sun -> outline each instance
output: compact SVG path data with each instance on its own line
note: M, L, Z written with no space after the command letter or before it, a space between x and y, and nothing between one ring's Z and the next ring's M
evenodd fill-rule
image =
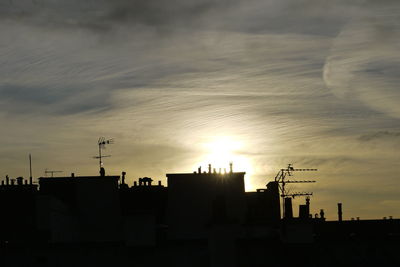
M199 166L207 167L210 163L213 169L215 168L217 172L229 171L229 164L232 163L234 172L246 172L246 189L249 185L249 178L253 172L251 163L248 157L241 152L245 150L245 144L239 140L232 137L226 136L221 136L219 137L215 137L203 143L203 152L200 161Z

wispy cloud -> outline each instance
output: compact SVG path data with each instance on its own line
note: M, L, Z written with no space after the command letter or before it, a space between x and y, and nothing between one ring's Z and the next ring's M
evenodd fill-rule
M116 137L117 143L109 148L112 158L107 159L107 171L116 173L126 170L130 180L143 175L163 179L165 172L188 171L206 156L203 144L216 137L227 136L244 144L237 153L249 159L253 169L250 189L265 186L267 179L275 175L276 170L290 162L298 166L319 168L320 186L315 187L325 193L314 202L316 207L334 199L342 185L346 202L370 194L371 190L360 189L359 184L366 184L380 192L398 187L398 171L394 166L398 163L399 97L397 88L399 73L398 43L399 29L396 1L319 1L313 0L257 1L177 1L62 1L38 0L34 1L9 1L1 3L0 50L0 122L2 126L2 152L0 156L1 174L21 175L27 152L34 153L36 174L50 167L78 173L97 173L97 166L91 157L95 154L97 136ZM385 198L381 193L378 200L366 200L371 207ZM397 201L396 197L391 195L390 201Z

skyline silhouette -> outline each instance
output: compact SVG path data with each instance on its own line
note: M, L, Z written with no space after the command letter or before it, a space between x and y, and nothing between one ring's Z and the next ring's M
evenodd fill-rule
M304 189L316 192L314 204L325 209L327 217L336 212L338 202L342 202L347 215L364 218L400 217L400 172L397 166L400 159L400 97L398 87L400 74L398 48L400 37L399 2L388 0L378 1L242 0L213 1L207 0L141 1L36 0L32 1L3 1L0 5L0 99L0 141L0 178L29 176L28 153L33 155L33 173L35 178L44 175L44 171L63 171L62 175L98 175L96 140L98 136L113 137L118 142L106 148L104 162L107 173L118 174L123 170L127 173L127 184L139 177L152 177L165 181L165 174L193 170L210 163L217 168L227 168L232 160L236 170L246 172L245 181L246 191L254 191L275 176L277 170L290 163L319 169L318 182Z
M313 215L317 208L309 197L298 208L292 200L300 194L290 194L284 185L298 180L293 180L293 172L312 171L316 169L299 169L290 164L281 170L273 181L254 192L245 192L244 172L235 172L232 163L227 171L220 172L210 164L207 168L188 173L167 173L168 185L148 177L138 178L131 186L126 183L126 171L119 176L108 175L102 165L98 176L77 176L73 173L67 177L40 177L38 185L20 177L15 180L8 177L0 186L0 201L7 204L0 211L4 219L0 221L0 250L2 266L110 266L189 266L291 266L295 264L299 266L342 266L366 264L382 264L395 267L400 261L399 254L400 220L391 217L378 220L344 219L342 204L338 202L337 219L327 220L323 209Z

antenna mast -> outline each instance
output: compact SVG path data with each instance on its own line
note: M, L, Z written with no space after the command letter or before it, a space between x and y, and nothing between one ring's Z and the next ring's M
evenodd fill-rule
M314 194L311 192L298 192L292 193L290 194L285 187L286 184L291 183L314 183L317 181L313 180L286 180L286 177L291 176L295 175L294 174L293 172L302 171L317 171L317 169L305 168L299 169L295 169L292 164L288 164L288 167L284 169L281 169L275 177L275 182L278 182L280 191L281 192L282 202L282 213L284 216L285 212L285 207L284 202L286 197L290 197L294 198L297 196L311 196Z
M31 154L29 154L29 160L30 174L30 178L29 182L31 186L33 182L32 173L32 161Z
M104 137L100 137L98 140L98 156L93 157L96 159L99 159L99 168L101 169L103 165L103 163L102 158L107 157L111 157L111 155L102 155L102 149L104 149L107 147L104 145L113 144L114 142L114 140L112 139L107 139L107 141Z

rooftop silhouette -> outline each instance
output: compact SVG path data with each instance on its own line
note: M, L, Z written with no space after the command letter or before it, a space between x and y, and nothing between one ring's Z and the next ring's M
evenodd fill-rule
M397 250L400 246L400 220L391 218L382 220L343 220L343 204L338 202L338 220L326 221L323 208L312 216L310 197L305 198L304 204L300 204L297 218L294 213L292 199L300 194L288 194L282 185L293 180L285 180L285 173L295 171L291 164L265 186L253 192L245 192L244 182L245 172L234 172L231 164L228 172L219 172L210 165L205 172L200 168L192 173L176 173L166 174L168 186L149 177L140 177L129 186L126 182L126 172L114 176L106 175L106 170L101 164L99 176L38 177L38 185L21 177L13 179L7 176L0 186L0 199L3 204L1 212L3 218L0 222L0 242L4 266L32 265L37 266L66 266L70 264L86 266L87 261L100 267L109 264L124 266L140 262L141 266L171 265L178 266L267 266L273 265L289 266L294 264L304 266L312 264L316 266L357 264L374 263L397 264L400 260ZM57 260L60 256L69 259L62 263ZM169 264L163 263L163 258L168 259ZM348 251L359 251L355 255ZM80 248L87 252L80 253Z

